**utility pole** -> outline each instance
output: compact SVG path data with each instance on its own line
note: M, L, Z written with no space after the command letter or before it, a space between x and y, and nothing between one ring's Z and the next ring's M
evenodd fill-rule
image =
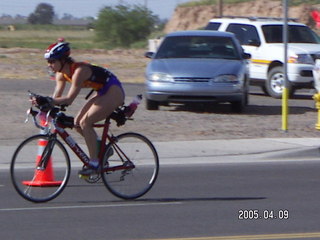
M223 16L223 0L217 0L218 10L218 16L221 17Z

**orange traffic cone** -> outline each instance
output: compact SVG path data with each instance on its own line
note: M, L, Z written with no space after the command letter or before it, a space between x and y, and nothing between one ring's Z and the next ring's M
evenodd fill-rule
M57 186L61 185L62 181L55 181L54 179L54 175L52 163L52 158L50 155L50 158L45 169L44 170L40 169L35 170L33 179L29 181L24 181L22 182L23 184L28 186L43 187ZM42 154L48 142L48 141L43 139L38 141L38 153L36 159L36 167L41 159ZM42 126L46 126L46 122L40 115L40 123ZM44 132L39 132L42 133Z
M42 187L57 186L61 185L62 181L55 181L54 178L54 174L52 164L52 157L50 157L47 166L44 170L40 169L36 169L34 175L33 179L30 181L23 181L22 183L25 185L29 186ZM41 159L42 153L48 141L46 140L40 140L38 143L39 147L39 151L36 160L36 165L38 164Z

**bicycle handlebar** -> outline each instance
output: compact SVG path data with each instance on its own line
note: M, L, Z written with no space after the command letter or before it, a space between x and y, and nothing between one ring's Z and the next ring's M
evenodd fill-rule
M36 103L39 105L35 107L40 108L38 109L43 110L41 109L44 105L45 107L45 112L47 112L55 108L55 106L51 105L51 103L46 102L44 103ZM36 101L39 99L44 98L50 99L49 98L52 100L53 99L49 97L45 97L32 92L29 90L28 90L30 98L31 99L36 99ZM66 107L69 105L66 104L62 104L64 105L59 105L59 110L62 111L66 111Z
M44 101L44 103L40 104L33 102L31 104L40 110L40 112L33 109L31 105L30 109L27 112L27 118L25 122L29 121L28 120L28 116L31 115L33 119L33 121L36 127L45 130L49 128L47 126L50 119L51 118L57 120L59 116L63 120L67 118L70 120L70 117L68 117L61 111L66 111L66 107L69 105L61 105L57 107L50 104ZM29 95L30 99L38 101L37 100L37 99L46 98L33 92L32 93L29 89ZM70 121L66 123L65 122L66 127L73 127L73 117L72 120L72 124L71 126ZM45 119L40 119L40 121L37 119L40 118L44 118L44 114L45 115ZM43 123L38 123L41 121L45 122Z
M61 111L66 111L66 107L69 105L61 105L57 107L55 106L50 106L50 110L46 105L45 112L39 104L35 105L33 102L33 105L40 110L40 112L36 111L32 107L28 110L27 114L32 116L33 120L34 123L36 127L45 130L49 128L45 125L48 125L49 119L51 118L57 123L65 127L73 128L74 126L73 121L73 117L69 116L67 116ZM119 107L111 114L109 118L114 120L115 121L116 121L118 127L124 125L127 120L132 120L132 118L127 115L128 109L130 107L122 105L124 106ZM45 123L46 124L40 124L37 119L37 117L42 114L40 113L46 114ZM35 99L44 97L42 96L32 92L29 89L29 95L31 99ZM28 116L26 120L25 122L29 121L28 120ZM41 126L44 125L46 126Z

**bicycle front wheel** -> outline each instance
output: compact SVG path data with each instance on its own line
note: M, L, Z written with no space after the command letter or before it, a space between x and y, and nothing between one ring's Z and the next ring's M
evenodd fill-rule
M102 174L102 178L104 183L110 192L116 196L123 199L134 199L140 197L146 193L151 189L157 178L159 170L159 161L157 152L151 141L142 135L135 133L125 133L116 137L108 144L103 164L105 167Z
M70 175L70 158L65 148L60 141L47 135L43 135L39 134L28 138L19 145L14 154L11 163L10 172L11 170L11 180L17 192L25 199L34 202L45 202L56 198L63 190L66 185ZM44 163L40 167L40 162L44 161Z

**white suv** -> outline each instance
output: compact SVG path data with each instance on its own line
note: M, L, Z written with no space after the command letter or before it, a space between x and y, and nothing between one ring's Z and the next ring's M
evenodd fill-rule
M284 73L283 69L284 57L284 47L282 37L283 22L281 19L267 18L260 18L228 17L224 18L211 19L205 29L210 30L225 31L234 33L240 42L245 51L251 54L250 71L250 85L260 85L264 92L275 98L281 98L284 84ZM320 37L306 25L289 20L288 25L289 32L288 57L288 86L289 94L293 95L295 89L302 88L311 88L315 85L312 71L315 63L315 59L320 59Z

